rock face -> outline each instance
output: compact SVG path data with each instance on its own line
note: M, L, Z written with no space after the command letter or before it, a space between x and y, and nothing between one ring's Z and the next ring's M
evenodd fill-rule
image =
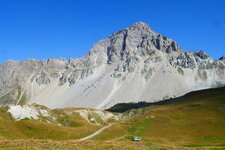
M69 107L84 107L106 109L118 103L143 101L152 102L175 97L180 96L190 91L195 90L225 85L225 58L221 57L219 60L215 60L208 56L204 51L194 52L185 52L178 46L176 42L160 34L153 31L146 23L139 22L127 28L113 34L106 39L97 42L87 55L81 58L72 58L68 61L62 58L58 59L51 58L47 60L30 59L23 62L13 61L9 61L0 65L0 105L10 105L38 103L52 108Z

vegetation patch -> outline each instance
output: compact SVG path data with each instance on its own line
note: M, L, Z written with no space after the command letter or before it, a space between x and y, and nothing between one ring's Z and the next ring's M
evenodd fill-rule
M24 93L21 98L18 104L19 105L25 105L27 101L27 97L25 93Z
M180 67L178 67L177 70L179 74L184 75L184 72L182 68Z
M13 121L7 112L8 108L3 106L0 110L0 138L5 140L0 140L0 149L14 148L25 149L94 149L98 150L105 149L155 149L225 149L225 117L225 112L222 108L225 104L225 87L220 88L204 90L192 92L180 98L171 101L169 100L163 103L157 103L157 105L153 105L139 109L132 109L123 113L118 113L121 117L119 121L114 120L114 124L90 140L84 141L76 141L76 140L92 134L104 126L85 120L79 113L75 112L82 109L71 108L51 110L43 106L35 106L39 109L47 110L50 116L39 116L40 120L30 120L26 118L19 121ZM99 122L103 121L98 114L92 113L87 119L95 118ZM142 140L138 142L133 142L131 139L135 136L142 137ZM25 141L17 139L26 139ZM90 109L90 113L94 110Z

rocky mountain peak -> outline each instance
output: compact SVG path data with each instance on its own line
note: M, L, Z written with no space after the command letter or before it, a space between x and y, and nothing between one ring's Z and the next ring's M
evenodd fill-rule
M116 32L112 34L109 38L120 34L124 34L128 32L136 31L143 32L150 32L151 30L150 26L146 23L142 22L138 22L136 23L135 23L130 26L126 28Z
M174 40L170 39L163 35L155 32L145 22L138 22L124 29L114 33L106 39L101 40L95 44L85 57L77 58L72 58L67 61L63 58L57 59L51 58L44 60L30 59L22 62L16 61L10 61L0 65L0 105L16 104L22 101L27 101L24 103L31 103L35 102L41 104L51 107L65 107L69 106L97 108L107 108L119 102L127 102L144 100L150 102L180 96L191 90L213 87L220 85L225 85L225 57L221 57L219 61L215 61L203 51L196 52L192 51L188 52L183 51Z
M143 57L154 54L159 50L166 53L171 53L175 51L180 51L181 49L177 44L176 42L171 39L167 38L167 37L155 32L150 28L148 24L141 22L139 22L134 24L129 27L119 31L113 34L108 38L109 42L109 47L108 45L107 50L108 62L114 62L118 60L127 60L128 57L139 56L139 57Z
M135 29L142 30L151 30L150 26L146 23L144 22L138 22L134 24L129 27L127 27L131 30Z
M206 52L202 50L198 52L197 51L197 55L202 59L207 59L209 56L205 53Z
M224 61L225 61L225 56L223 56L219 58L219 60Z

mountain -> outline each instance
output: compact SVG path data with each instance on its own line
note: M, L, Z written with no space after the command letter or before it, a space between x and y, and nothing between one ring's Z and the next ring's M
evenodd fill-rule
M0 105L7 105L27 104L36 103L52 108L75 107L83 107L105 109L119 103L146 101L147 102L154 102L161 100L177 97L185 94L191 91L225 85L225 57L221 57L219 60L215 60L207 55L204 51L183 51L175 41L153 31L148 24L142 22L138 22L125 29L118 31L107 38L99 41L93 47L83 58L72 58L68 61L62 58L58 59L51 58L47 60L30 59L22 62L16 61L9 61L0 65Z

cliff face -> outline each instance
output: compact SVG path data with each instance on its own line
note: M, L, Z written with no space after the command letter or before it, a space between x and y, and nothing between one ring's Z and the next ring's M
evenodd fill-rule
M81 58L71 58L68 62L64 59L54 59L42 60L30 59L24 62L10 61L0 65L0 105L35 103L42 104L52 108L73 106L78 107L87 107L104 109L121 102L135 102L142 101L153 102L164 99L180 96L193 90L220 86L225 84L225 58L221 57L219 60L215 60L208 56L204 51L194 52L185 52L178 46L176 42L160 34L155 32L145 23L139 22L123 30L116 32L106 39L100 41L89 51L87 55Z

